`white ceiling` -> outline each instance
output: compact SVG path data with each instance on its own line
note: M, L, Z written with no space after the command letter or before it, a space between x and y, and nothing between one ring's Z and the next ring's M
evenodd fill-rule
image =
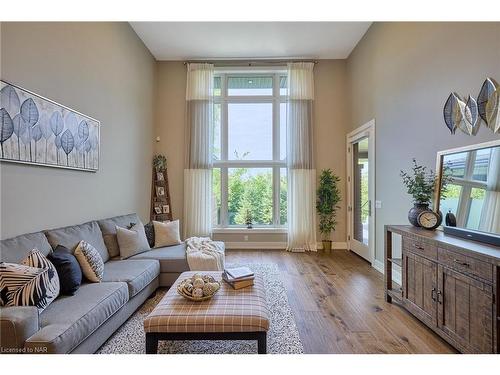
M348 57L350 53L365 33L371 24L370 22L131 22L130 24L157 60L217 59L302 58L327 59L343 59Z

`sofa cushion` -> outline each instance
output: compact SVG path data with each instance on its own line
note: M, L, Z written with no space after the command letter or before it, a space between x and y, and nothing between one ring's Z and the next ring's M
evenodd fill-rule
M116 282L108 282L106 283L97 283L83 284L73 296L62 296L55 300L39 317L41 329L27 340L25 346L34 350L46 348L49 353L69 353L96 330L128 301L128 291L126 283Z
M101 231L97 222L93 221L82 224L49 230L45 232L48 241L54 250L59 244L74 252L79 244L82 240L93 246L101 256L105 263L109 259L109 255L103 239Z
M119 243L120 255L121 259L126 259L134 255L150 250L150 248L145 232L143 224L140 222L138 222L129 229L122 227L116 226L118 245Z
M104 264L104 271L103 282L127 282L128 287L130 299L138 293L158 276L160 271L160 266L158 260L151 260L145 259L143 260L113 260Z
M141 259L154 259L159 260L160 264L160 272L163 273L171 272L176 273L180 273L189 270L189 267L187 262L186 255L185 244L183 243L178 245L154 249L134 256L130 258L130 260Z
M179 226L179 220L168 222L163 222L153 221L154 230L155 234L155 248L165 247L170 246L177 245L181 243Z
M76 258L68 249L60 245L48 256L48 258L56 268L60 283L60 293L63 295L73 295L78 289L82 281L82 272L79 264Z
M132 225L141 222L137 214L133 213L133 214L122 215L104 219L98 220L98 224L102 232L104 242L111 258L120 255L119 246L117 241L116 232L116 226L127 228L130 228L132 223Z
M102 258L96 249L90 244L85 241L81 241L75 250L74 254L81 268L83 275L88 280L92 282L101 282L102 280L104 268L104 263Z
M59 284L56 290L52 280L56 271L48 268L39 268L13 263L0 263L0 295L5 306L36 306L41 313L53 300L59 292Z
M42 232L37 232L35 233L25 234L12 238L0 241L0 262L18 263L28 255L30 251L36 248L44 255L47 256L52 250L52 249L44 233Z

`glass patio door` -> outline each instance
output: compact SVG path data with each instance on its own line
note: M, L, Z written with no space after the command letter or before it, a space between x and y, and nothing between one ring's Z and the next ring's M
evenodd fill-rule
M349 222L348 245L349 249L370 262L372 262L373 258L374 249L372 248L374 244L372 237L374 233L373 196L374 183L373 158L374 147L372 146L374 132L369 128L360 132L356 131L348 136L348 214Z

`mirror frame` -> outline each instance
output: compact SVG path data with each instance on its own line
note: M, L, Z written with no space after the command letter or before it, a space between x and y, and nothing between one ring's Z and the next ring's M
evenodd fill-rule
M434 204L433 209L435 212L439 212L440 199L441 193L442 171L444 157L447 155L452 154L494 147L500 147L500 139L497 140L491 141L450 149L437 152L436 167L436 178L434 196Z

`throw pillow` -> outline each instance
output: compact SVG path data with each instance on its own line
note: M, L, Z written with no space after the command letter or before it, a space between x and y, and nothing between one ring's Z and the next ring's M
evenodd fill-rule
M155 248L180 244L181 242L179 230L179 220L168 222L163 222L153 221L154 230L155 234Z
M29 267L40 268L49 270L48 275L47 274L50 285L47 285L47 291L46 296L47 302L47 306L55 299L56 299L60 292L60 283L56 268L45 256L45 255L35 248L36 249L31 250L26 257L26 258L21 261L21 264Z
M50 302L46 296L56 293L51 289L52 285L49 274L51 272L49 268L39 268L31 267L19 264L9 263L0 263L0 292L5 306L36 306L40 313L46 308Z
M121 259L126 259L134 255L141 253L150 249L146 236L143 224L139 222L133 226L129 229L124 228L117 226L116 229L117 235L117 239L119 246Z
M145 232L150 248L153 248L155 243L154 231L154 227L152 222L150 222L146 224L145 223L144 228Z
M89 281L94 282L101 282L103 277L104 269L104 263L102 258L98 251L91 245L85 241L81 241L78 245L76 249L74 254L79 264L83 274Z
M52 262L56 269L60 282L60 294L65 295L74 295L81 284L82 280L82 272L79 264L75 256L65 246L58 245L54 251L46 257Z

